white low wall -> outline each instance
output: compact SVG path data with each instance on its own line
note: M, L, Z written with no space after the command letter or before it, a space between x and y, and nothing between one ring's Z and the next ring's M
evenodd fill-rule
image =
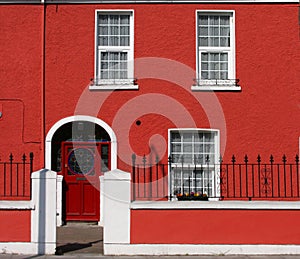
M9 209L14 210L27 209L31 209L31 242L0 242L0 251L7 253L30 254L54 254L56 247L56 200L57 178L56 172L45 169L32 173L31 177L32 185L32 201L15 201L11 202L5 201L0 202L0 209Z
M148 209L149 210L178 210L182 209L187 210L193 209L202 210L226 210L230 209L257 210L300 210L300 202L292 202L254 201L219 201L197 202L192 201L188 202L180 202L176 201L172 202L166 201L140 202L130 202L130 174L119 170L115 170L106 173L104 176L103 193L104 200L103 204L104 220L104 255L111 255L184 255L285 255L289 254L293 255L300 254L300 245L294 245L290 244L284 245L254 244L256 245L240 244L218 244L220 245L206 244L130 244L130 210Z

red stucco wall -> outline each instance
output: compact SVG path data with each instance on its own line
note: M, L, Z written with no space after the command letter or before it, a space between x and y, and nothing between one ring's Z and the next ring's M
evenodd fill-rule
M225 160L235 153L238 159L246 153L254 160L259 152L265 158L272 153L278 160L284 151L291 160L299 148L299 128L296 122L300 119L298 102L299 90L299 78L298 73L300 64L297 5L238 4L238 5L183 4L169 5L157 4L115 5L52 5L47 8L47 130L60 119L73 115L83 90L89 83L90 78L94 77L94 24L95 9L133 9L135 22L134 33L135 42L134 47L135 58L150 57L160 57L178 61L196 70L195 38L195 12L200 9L235 10L236 20L236 75L240 80L242 92L223 92L215 93L222 107L226 121L227 133L221 132L221 139L227 138ZM135 117L143 123L137 127L134 120L124 122L124 129L118 131L113 124L116 117L125 106L135 98L152 93L157 93L171 97L181 103L194 119L198 128L210 128L206 113L197 101L197 96L209 96L209 93L187 91L175 84L161 80L149 79L138 79L139 91L118 91L109 96L102 92L89 92L91 102L87 102L87 108L105 98L104 104L96 109L93 113L113 127L116 132L119 146L126 145L124 137L119 132L128 128L131 147L125 155L130 161L131 151L141 155L149 153L148 139L154 134L161 134L167 141L167 129L174 126L174 118L168 116L164 113L156 114L149 112L140 117ZM136 102L136 111L146 109L141 102ZM166 104L169 110L174 109L166 97ZM163 105L153 101L152 108ZM193 78L186 78L191 84ZM135 67L136 74L140 67ZM173 72L175 77L179 72ZM186 121L183 116L181 121ZM191 126L186 123L185 127Z
M0 119L0 130L1 134L0 141L0 151L1 161L8 161L8 155L13 152L15 161L21 161L21 155L25 154L29 156L29 152L34 152L35 158L35 169L40 168L42 163L40 158L42 145L41 132L41 94L42 72L42 5L1 5L0 11L1 23L0 44L1 48L0 57L0 110L3 115Z
M80 97L94 75L94 51L95 9L134 9L134 58L153 57L165 58L179 62L195 70L196 66L196 28L195 14L196 10L234 10L236 31L236 76L240 81L242 92L195 93L188 89L184 89L173 83L157 79L138 79L139 91L118 91L111 94L99 91L89 92L89 100L87 107L97 106L90 111L81 109L80 114L91 114L98 117L110 125L116 133L119 147L125 146L123 161L127 164L133 151L139 155L148 154L150 149L148 143L151 136L159 133L167 142L167 129L175 126L173 115L180 120L184 127L191 127L184 116L180 116L175 112L171 117L164 112L150 112L151 108L164 106L171 111L176 109L169 101L169 96L178 101L191 116L199 128L212 128L207 118L207 113L197 101L198 97L217 96L226 120L226 133L221 131L221 141L227 138L224 160L228 160L233 153L240 159L247 153L252 161L260 153L264 159L272 153L275 157L275 162L285 152L290 161L299 150L299 79L300 63L298 13L297 4L169 4L141 4L55 5L49 4L46 8L46 42L43 46L43 5L2 5L0 10L1 22L1 31L0 42L3 50L0 55L1 78L0 107L3 111L3 116L0 120L1 142L0 150L1 158L10 152L19 153L35 151L35 169L43 166L44 149L42 126L41 94L43 74L43 47L46 48L45 65L45 73L46 100L45 105L46 134L54 124L61 119L74 115ZM126 105L135 98L151 94L158 93L164 95L166 100L163 104L155 102L147 109L142 106L143 102L139 101L131 112L134 119L124 122L123 128L114 123L116 117ZM145 114L134 117L137 110L146 110ZM192 85L193 77L182 79ZM180 71L169 71L175 76L180 75ZM138 119L143 123L139 127L134 123ZM100 100L104 100L103 105L94 105ZM120 167L124 169L126 165L119 160ZM129 133L124 136L120 134L128 129ZM159 148L152 144L153 149ZM138 73L139 67L134 70ZM212 105L211 110L216 108Z
M31 240L31 214L29 210L1 210L0 213L0 242L30 242Z
M300 228L297 223L300 215L300 211L288 210L238 210L131 210L131 243L134 244L300 244Z

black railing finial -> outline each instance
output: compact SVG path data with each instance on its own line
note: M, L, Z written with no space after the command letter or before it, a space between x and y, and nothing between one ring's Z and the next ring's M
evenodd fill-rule
M156 164L158 164L160 160L159 161L159 156L157 154L155 160Z
M145 165L147 160L145 155L144 153L142 160L144 165Z
M236 161L235 155L232 155L231 163L232 161L233 165Z
M248 161L248 158L247 153L244 157L244 161L247 165Z
M295 159L296 164L300 163L299 162L299 156L300 155L296 154Z
M261 158L260 154L258 154L257 159L258 164L262 163L261 162Z
M270 156L270 163L273 164L274 162L274 158L272 154Z
M286 155L284 154L282 158L282 162L285 164L287 161Z
M219 160L220 165L223 161L223 158L221 154L220 153Z
M132 155L132 164L135 165L136 161L136 154L134 152Z
M11 164L13 160L13 156L12 153L10 153L9 157L9 161Z

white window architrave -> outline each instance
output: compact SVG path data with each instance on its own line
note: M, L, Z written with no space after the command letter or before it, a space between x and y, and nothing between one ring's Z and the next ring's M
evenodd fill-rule
M134 74L134 10L120 9L100 9L102 10L97 9L95 12L95 64L94 79L92 83L89 87L90 90L115 90L138 89L138 85L135 83ZM99 16L104 15L110 16L114 15L119 16L129 16L129 44L118 44L112 45L108 42L106 45L100 43L100 20ZM123 63L126 67L122 76L116 76L116 77L109 75L104 77L103 71L103 67L101 68L103 64L103 55L106 55L108 57L106 61L109 68L106 69L111 68L112 64L118 64L111 70L120 70L120 75L122 70L121 63ZM109 38L115 36L120 39L123 35L120 33L116 35L110 35L110 31L107 36L109 42ZM113 60L109 57L114 54L117 59ZM108 31L113 24L108 23L107 27Z
M195 91L207 90L232 91L240 91L241 87L237 85L236 77L235 54L235 10L196 10L196 64L197 76L195 85L193 85L191 89ZM200 18L205 16L210 18L212 17L229 17L229 25L220 26L222 24L217 25L213 25L216 29L220 29L217 37L224 39L226 37L221 37L221 30L224 26L228 26L229 32L229 46L209 46L210 44L206 46L201 45L200 40L200 36L204 36L200 34L199 23ZM220 71L219 76L216 77L208 75L208 76L203 76L205 69L209 75L212 71L208 68L203 66L203 55L208 56L207 65L209 62L209 58L215 54L218 55L221 61L221 56L226 57L227 61L227 68L226 69L227 75L220 76L221 72ZM210 33L214 29L208 25L206 29L207 29L207 36L208 40L213 38L214 35ZM222 70L221 66L221 62L219 62L219 71Z
M195 186L191 182L191 191L196 192L200 191L208 194L210 200L219 200L220 194L220 170L219 166L220 144L220 132L218 129L196 128L173 128L168 130L168 157L172 157L172 162L169 167L168 180L169 183L168 188L168 195L174 198L174 190L179 186L174 182L175 178L175 169L182 170L180 169L190 171L191 175L195 164L194 158L198 156L202 156L202 162L196 161L197 169L202 168L209 171L209 176L202 175L205 178L209 178L209 187L205 187L204 185L197 185L197 190L194 190ZM195 135L205 135L210 135L211 140L206 142L205 139L199 140L201 139L195 140ZM191 141L184 141L184 134L192 134L193 136ZM179 133L181 140L174 140L172 136L173 133ZM209 154L210 158L209 167L205 162L205 154ZM174 158L174 156L179 155L187 157L186 161ZM205 151L205 145L209 145L213 146L213 151ZM191 151L186 152L185 150L184 144L190 144ZM180 172L181 185L185 178L184 172ZM197 151L195 147L197 145L204 150L202 151ZM174 150L175 145L182 150ZM190 178L195 180L193 174ZM188 188L185 184L184 189ZM186 191L181 189L181 192ZM204 181L203 179L199 181Z

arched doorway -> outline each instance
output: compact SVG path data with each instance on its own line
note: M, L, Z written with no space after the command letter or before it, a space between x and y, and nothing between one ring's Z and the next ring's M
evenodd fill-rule
M62 204L62 217L63 221L99 221L100 217L100 189L99 176L108 170L116 168L116 140L115 135L111 128L105 123L99 119L88 116L72 116L59 121L50 130L47 135L46 142L46 167L64 176L62 198L56 202Z

